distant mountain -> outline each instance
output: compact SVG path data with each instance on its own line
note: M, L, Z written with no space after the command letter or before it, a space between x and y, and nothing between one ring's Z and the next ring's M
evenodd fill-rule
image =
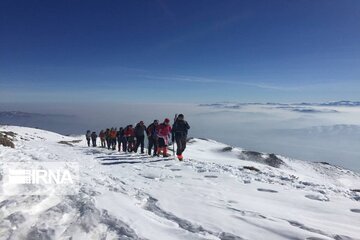
M242 107L240 106L250 105L247 103L214 103L212 104L201 104L198 106L205 107L219 108L232 109L238 109Z
M207 104L201 104L198 106L205 107L221 108L232 109L236 109L241 108L241 106L259 105L274 106L279 106L283 108L289 107L289 110L301 112L310 113L321 112L325 112L323 111L316 110L310 109L302 109L294 110L292 106L305 106L309 107L314 106L323 106L332 107L343 106L356 107L360 106L360 101L348 101L342 100L344 101L339 101L320 103L309 103L305 102L299 103L275 103L271 102L263 103L245 103L227 102L223 102ZM336 112L335 110L333 111L329 111L332 112Z
M337 101L321 103L309 103L305 102L301 103L287 104L284 105L293 105L310 106L353 106L360 106L360 101L348 101L342 100L344 101ZM272 104L275 105L277 104Z
M0 125L12 125L29 127L46 129L49 130L65 134L69 134L77 131L74 131L80 129L82 125L78 124L77 117L73 115L59 114L34 113L18 111L0 111Z
M74 117L73 115L59 114L49 114L33 113L18 111L1 111L0 114L0 118L22 118L39 117Z
M307 113L338 113L338 111L331 109L311 108L311 105L306 105L306 107L302 106L304 105L298 106L289 106L291 105L284 106L280 105L282 106L276 106L276 108L281 109L289 110L294 112Z
M322 103L319 105L323 106L360 106L360 101L336 101L338 102L334 102Z

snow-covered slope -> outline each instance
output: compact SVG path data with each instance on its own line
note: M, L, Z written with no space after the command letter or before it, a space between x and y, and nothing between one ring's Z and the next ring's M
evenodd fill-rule
M24 195L10 196L0 195L0 239L198 239L219 239L224 240L239 239L360 239L360 195L355 190L360 188L360 174L323 163L312 163L284 158L279 156L246 151L206 139L190 139L184 162L179 162L172 159L152 158L142 155L121 153L99 148L86 147L82 137L67 137L41 130L21 127L3 126L0 131L10 131L16 133L14 139L15 149L0 146L0 168L7 162L18 161L25 162L74 161L80 163L80 173L79 194L64 196L54 195L31 195L31 188L24 189Z

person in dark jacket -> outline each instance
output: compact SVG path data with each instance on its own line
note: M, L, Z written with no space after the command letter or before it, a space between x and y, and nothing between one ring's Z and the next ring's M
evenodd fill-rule
M92 132L91 136L92 144L93 147L97 147L96 146L97 135L96 132Z
M118 132L117 132L118 148L119 153L121 150L121 144L122 146L122 151L125 152L127 151L127 140L125 136L124 129L123 127L120 127Z
M135 151L136 153L138 149L140 145L141 147L141 154L144 154L144 142L145 138L146 126L145 126L143 121L140 121L136 126L134 130L136 139L136 144Z
M183 153L186 147L187 137L188 131L190 128L189 124L184 120L184 116L183 114L179 114L173 125L172 132L176 142L177 146L177 151L176 153L179 160L182 161L183 159L182 153Z
M89 130L87 130L86 135L87 144L90 148L91 133L91 131Z
M159 123L159 121L158 120L154 120L154 122L148 126L147 131L146 129L148 140L148 155L150 155L151 157L152 148L154 148L154 154L152 155L156 156L157 154L158 142L158 138L157 134L156 129Z

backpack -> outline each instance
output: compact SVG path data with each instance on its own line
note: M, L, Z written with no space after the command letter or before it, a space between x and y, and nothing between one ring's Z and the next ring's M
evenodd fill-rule
M150 124L146 130L146 131L149 137L150 136L154 136L156 133L156 128L153 122L152 124Z
M188 123L184 120L176 120L175 124L174 122L173 131L174 133L178 133L187 135L188 131L188 130L190 127Z

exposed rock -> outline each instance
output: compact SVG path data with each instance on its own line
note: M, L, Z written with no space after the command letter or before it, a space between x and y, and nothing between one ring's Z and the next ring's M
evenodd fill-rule
M226 147L225 146L222 150L221 148L221 152L230 152L234 149L230 146Z
M272 167L278 168L282 165L285 165L285 163L279 158L274 154L263 154L259 152L251 151L242 151L240 155L239 154L239 158L245 160L252 161L268 165Z
M69 146L73 146L73 143L78 143L82 141L80 140L73 140L71 141L61 141L57 142L60 144L64 144Z
M17 134L11 131L0 131L0 134L5 135L3 136L10 138L8 137L14 138Z
M266 157L265 162L269 165L273 167L279 168L281 165L286 164L274 154L272 153L273 154L269 154L267 158Z
M252 166L245 166L242 168L247 169L253 171L260 172L260 170Z
M248 157L260 158L262 157L262 153L253 151L243 151L242 154L244 154Z
M2 145L6 147L16 148L15 147L15 146L11 139L7 137L9 135L5 135L2 133L0 133L0 145Z

